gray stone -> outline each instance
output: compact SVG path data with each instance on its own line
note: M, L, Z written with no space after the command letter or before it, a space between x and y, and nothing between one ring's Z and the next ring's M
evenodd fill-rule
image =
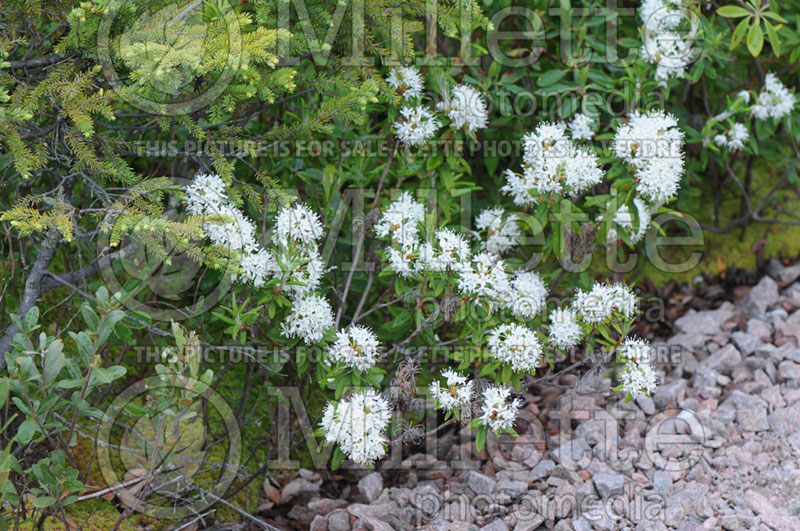
M772 328L770 324L763 320L752 318L747 323L747 334L754 336L761 340L767 342L772 340Z
M508 527L501 519L497 519L489 524L482 527L480 531L508 531Z
M429 517L434 516L443 510L443 498L435 488L430 485L423 485L415 488L412 492L410 500L411 505L419 509Z
M548 475L550 472L556 465L554 461L547 459L545 459L538 462L533 468L530 473L530 481L536 481Z
M778 285L771 277L765 276L752 288L745 297L743 303L744 313L747 318L758 317L765 314L767 309L775 305L779 299Z
M528 488L528 483L521 481L514 481L504 480L497 483L497 491L507 493L512 499L517 498L521 496L527 492Z
M309 529L311 531L325 531L329 530L327 518L318 514L311 523Z
M369 503L373 502L379 498L383 489L383 481L380 473L376 472L372 472L362 478L358 482L358 488L360 492Z
M350 531L351 529L349 514L344 510L339 509L332 512L327 516L328 526L328 531Z
M799 402L785 408L775 409L768 417L771 430L778 433L791 433L795 431L800 424L800 408L796 407L800 404Z
M592 479L599 495L605 500L615 495L623 493L623 490L625 481L623 476L620 474L612 474L600 473L594 475Z
M712 354L706 359L701 362L698 368L698 372L705 368L717 371L722 374L729 375L742 361L742 357L740 353L734 345L729 343Z
M637 398L636 402L644 413L647 415L653 415L656 413L656 409L655 404L652 398L644 395Z
M783 380L800 379L800 364L788 360L786 361L782 361L778 366L778 373L779 377Z
M755 408L736 409L736 421L743 431L750 431L757 432L769 430L770 426L767 416L767 411L765 407L759 407Z
M473 470L467 473L466 484L475 494L491 494L497 489L497 482L492 478Z
M675 406L684 398L687 385L686 379L678 379L671 382L663 384L657 387L653 397L655 405L658 409L663 409L670 405Z
M787 266L785 266L775 259L770 259L767 270L770 276L782 284L788 284L800 277L800 263Z
M777 531L797 531L800 527L800 518L788 515L770 502L767 498L752 490L748 490L745 494L745 500L748 506L757 514L761 517L762 522L771 528Z
M731 336L731 340L742 354L749 356L762 344L762 340L754 335L747 333L736 331Z
M657 471L659 470L653 472L653 482L656 492L661 496L665 496L669 494L673 485L673 479L671 473L666 471Z
M316 483L314 483L302 478L296 478L288 483L281 491L280 501L281 505L288 502L292 499L302 494L315 493L319 493L320 485Z
M675 320L675 324L679 331L691 335L703 335L708 336L713 335L721 329L723 323L732 317L735 313L734 307L731 303L726 301L716 310L698 312L692 309L681 317Z
M551 451L552 458L560 464L572 465L586 459L591 456L591 450L586 440L582 437L578 437Z

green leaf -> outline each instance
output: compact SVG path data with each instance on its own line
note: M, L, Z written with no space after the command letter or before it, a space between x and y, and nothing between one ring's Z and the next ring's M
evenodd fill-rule
M33 505L38 508L44 508L52 506L57 500L53 497L48 496L44 496L38 498L33 501Z
M750 16L751 12L739 6L734 6L730 5L721 7L717 10L717 14L723 17L728 18L737 18Z
M39 311L38 307L34 306L27 313L24 319L24 323L25 331L29 332L35 329L37 323L39 318Z
M734 31L732 35L730 47L731 50L737 47L746 34L750 21L749 19L743 19L737 26Z
M8 377L3 377L5 378L0 379L0 407L3 407L7 399L9 392L10 383Z
M114 310L107 315L102 321L98 333L97 345L102 345L104 344L112 332L116 323L123 319L125 317L125 313L121 310Z
M546 87L554 84L563 78L566 74L566 72L558 69L553 69L541 75L538 79L537 83L539 87Z
M45 353L44 368L44 383L52 383L60 373L66 362L66 359L63 353L63 343L59 340L54 340L47 349Z
M760 24L753 24L748 31L747 40L747 46L752 56L757 57L762 51L764 40L763 30L761 29Z
M331 466L332 470L337 470L341 465L344 461L346 457L339 447L337 446L334 451L334 454L332 460Z
M780 56L781 52L780 43L777 32L774 26L768 21L764 20L765 27L768 39L776 56Z
M476 449L479 454L485 445L487 437L488 432L488 428L484 427L477 430L476 441Z
M32 419L27 419L19 425L17 432L17 440L20 444L25 445L29 444L33 437L39 430L37 423Z

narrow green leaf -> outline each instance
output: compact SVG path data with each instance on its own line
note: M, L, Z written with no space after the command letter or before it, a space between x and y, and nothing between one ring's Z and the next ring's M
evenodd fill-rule
M717 10L717 14L723 17L728 18L737 18L750 16L751 14L749 11L739 6L730 5L721 7Z
M760 26L760 24L753 24L748 31L747 42L747 46L752 56L757 57L762 51L764 39L763 31Z

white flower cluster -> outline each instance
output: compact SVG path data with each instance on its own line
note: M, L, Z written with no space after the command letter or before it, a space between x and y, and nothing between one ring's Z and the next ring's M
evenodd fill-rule
M681 23L689 18L689 12L684 8L682 0L643 0L639 13L644 24L643 31L642 57L646 58L649 62L656 65L655 77L660 85L666 87L670 78L683 78L687 66L692 62L692 42L698 29L696 21L692 18L688 30L680 30Z
M483 400L481 421L486 426L496 432L512 429L515 420L518 412L522 404L520 399L516 398L507 403L510 393L510 389L505 387L491 387L484 390L482 394Z
M209 221L203 224L205 234L213 244L221 247L240 260L240 273L234 277L250 281L257 287L263 286L269 275L267 269L270 262L270 255L261 247L256 238L256 230L252 221L238 208L231 203L225 191L226 187L224 181L216 174L198 174L189 185L185 187L187 211L193 215L222 218L219 220Z
M374 366L378 358L380 344L376 336L369 328L359 325L355 325L346 330L337 332L337 341L329 348L328 355L333 361L363 372Z
M471 255L471 250L468 242L465 237L447 228L435 232L435 243L427 242L421 245L419 253L419 260L416 265L416 270L445 271L456 269L463 261L468 261Z
M630 394L634 399L644 395L649 395L655 390L657 383L657 378L652 366L651 347L647 341L643 339L627 338L620 348L620 355L625 361L625 365L619 375L624 391Z
M442 375L446 378L444 388L437 379L430 386L430 392L439 408L449 411L469 404L473 397L473 382L469 381L467 377L449 369L442 371Z
M399 111L404 120L398 120L394 125L395 132L402 143L411 146L417 146L425 143L435 135L437 130L441 125L438 119L427 109L421 106L415 107L404 107Z
M412 66L394 68L386 79L386 82L396 90L406 101L420 96L424 88L424 83L419 70Z
M507 300L511 285L503 260L495 254L487 252L481 252L473 257L472 261L460 264L459 272L458 285L460 292L464 295L487 298L493 307L499 302Z
M544 282L536 272L530 271L517 271L512 277L507 273L504 262L498 255L488 252L481 252L474 256L472 260L461 264L458 269L459 273L458 284L459 290L462 295L484 299L492 310L501 307L508 309L515 317L524 318L532 318L543 308L547 294L547 288Z
M631 289L621 283L613 284L595 283L589 293L578 289L573 304L573 308L584 322L592 324L603 322L610 318L615 310L629 320L635 315L637 304L637 298Z
M459 129L463 128L468 132L472 133L487 126L488 118L488 112L485 100L482 94L471 86L461 84L454 87L451 91L451 96L449 101L441 102L437 105L438 109L447 112L454 128Z
M326 331L334 325L334 319L331 307L327 300L322 296L314 294L308 294L293 301L291 312L281 324L282 333L287 337L298 337L303 339L308 345L320 341L323 337Z
M488 112L483 95L475 89L466 85L458 85L452 89L449 101L437 103L436 110L445 112L451 121L452 127L465 130L472 133L487 126ZM433 111L418 104L400 108L401 117L392 126L399 140L404 144L410 146L417 146L425 144L434 137L442 123ZM412 66L407 66L393 69L386 79L387 83L398 91L406 101L413 100L421 96L424 89L424 83L419 70Z
M542 357L542 347L535 332L523 326L516 324L502 324L490 332L488 339L489 350L494 358L501 362L509 364L512 370L519 372L532 372L541 365Z
M636 189L639 194L656 206L662 205L675 196L679 187L684 168L683 147L683 133L677 126L677 118L662 111L655 111L645 114L636 111L628 117L628 122L617 130L614 141L614 148L617 155L633 166L637 182Z
M570 133L573 140L590 140L594 137L595 133L592 127L594 120L590 117L582 113L577 113L569 124Z
M566 123L540 123L535 130L524 137L523 174L517 174L509 169L506 170L506 184L500 189L504 194L511 195L514 203L523 206L535 204L541 196L553 194L562 195L575 195L599 183L604 175L595 153L587 148L575 144L565 133Z
M761 93L758 94L756 103L751 108L751 114L760 120L766 120L769 118L779 119L790 114L792 111L796 102L796 96L783 85L774 73L768 73L765 78L765 86Z
M714 137L714 143L721 147L725 147L730 151L736 151L741 150L749 139L749 131L745 125L737 122L724 134L719 134Z
M549 320L550 320L548 342L552 345L564 349L568 349L577 345L583 339L583 329L578 321L578 317L576 311L570 308L556 308L550 313Z
M325 432L325 438L327 442L338 443L341 450L354 462L368 465L384 456L386 450L384 432L390 420L390 410L388 402L373 390L368 390L364 392L353 394L350 398L343 400L336 406L329 403L324 412L321 425Z
M506 305L511 311L512 315L521 318L531 319L541 311L545 304L548 292L547 286L538 273L531 271L517 271L511 281L510 292L506 298Z
M519 243L521 236L521 231L518 223L519 217L515 214L506 214L504 209L500 206L482 210L475 220L475 224L478 232L474 233L477 238L481 239L481 248L490 252L497 254L501 254L511 249ZM485 231L485 240L481 238L481 233Z
M210 221L204 224L204 230L211 241L239 257L241 270L237 278L261 288L271 278L280 278L279 287L293 297L292 312L281 325L284 334L290 337L301 337L307 342L319 341L333 322L332 310L326 299L312 293L319 285L325 269L316 244L323 234L323 228L318 215L305 205L300 204L282 209L276 217L270 249L265 249L257 243L255 226L240 210L231 204L225 192L225 184L219 176L210 174L199 174L185 190L187 210L194 215L218 216L232 221Z

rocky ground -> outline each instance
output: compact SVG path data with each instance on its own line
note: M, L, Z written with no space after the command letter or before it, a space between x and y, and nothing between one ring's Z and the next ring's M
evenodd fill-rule
M549 386L533 387L525 396L525 410L517 439L493 441L478 455L467 433L452 431L427 440L429 452L382 462L377 472L343 472L338 476L306 471L281 487L266 485L267 495L261 517L279 529L310 529L316 531L381 530L423 528L441 530L625 529L648 530L681 529L800 530L800 264L789 268L773 262L767 275L748 291L736 290L739 297L714 309L691 310L674 320L674 336L656 342L662 380L654 396L628 403L617 393L608 392L610 382L601 375L589 379L566 376Z

